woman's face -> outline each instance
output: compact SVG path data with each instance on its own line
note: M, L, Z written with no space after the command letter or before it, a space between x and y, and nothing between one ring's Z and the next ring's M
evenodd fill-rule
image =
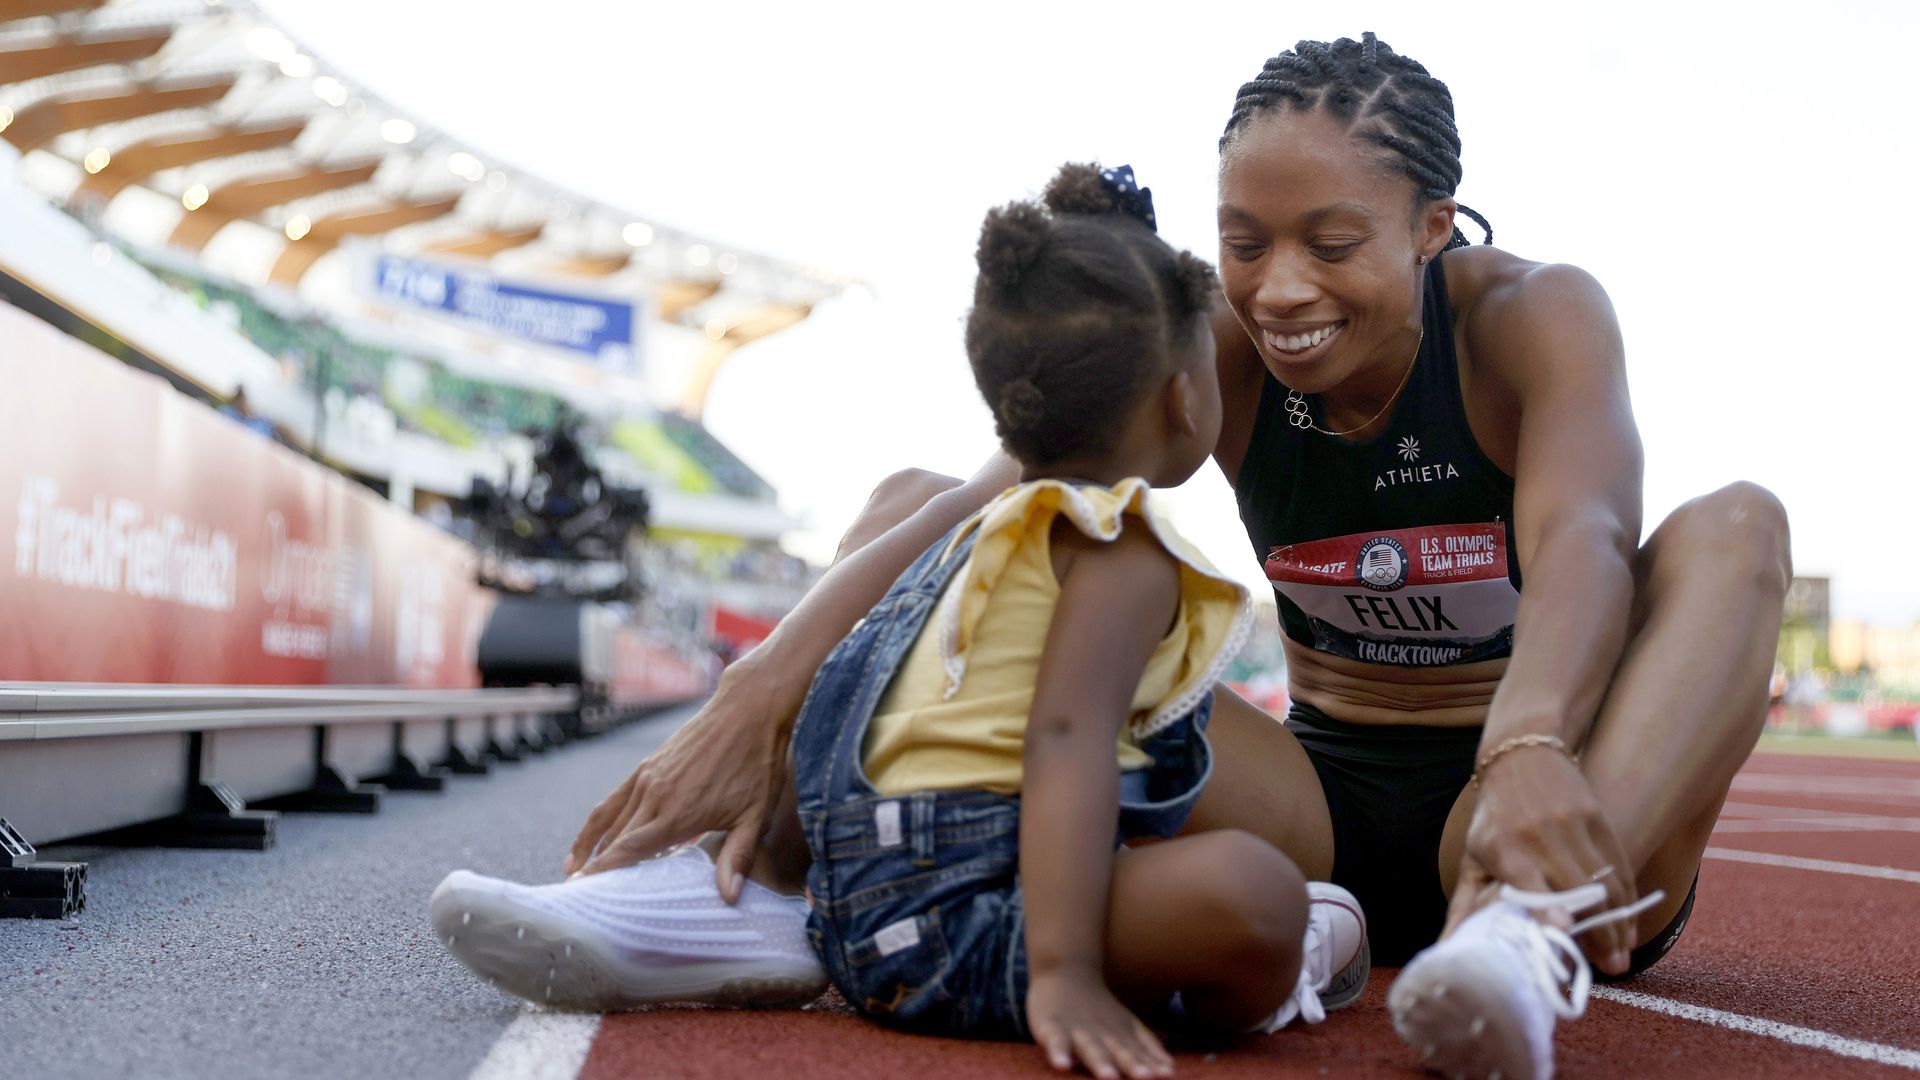
M1223 155L1219 181L1220 268L1224 294L1270 370L1287 387L1307 393L1322 392L1369 368L1403 364L1418 320L1421 274L1416 256L1437 254L1451 234L1453 200L1437 200L1416 210L1412 180L1393 173L1379 157L1391 151L1364 145L1325 112L1276 109L1250 120Z

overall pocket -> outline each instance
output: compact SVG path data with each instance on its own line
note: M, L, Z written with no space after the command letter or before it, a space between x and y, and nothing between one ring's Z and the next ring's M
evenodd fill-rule
M947 998L944 983L952 969L952 960L938 908L883 924L871 935L849 941L846 955L856 995L849 995L860 1012L886 1023L909 1027L925 1019L934 1006Z

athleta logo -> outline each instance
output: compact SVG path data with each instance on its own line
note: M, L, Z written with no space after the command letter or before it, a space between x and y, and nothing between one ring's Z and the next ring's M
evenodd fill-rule
M1426 483L1457 478L1460 474L1450 462L1430 465L1405 467L1389 469L1377 475L1373 490L1408 484ZM1408 449L1402 449L1403 456L1408 453ZM1412 453L1418 454L1417 447L1412 449Z
M1409 436L1402 438L1398 444L1398 451L1401 457L1410 463L1417 462L1420 455L1420 449L1418 440Z
M1401 588L1407 580L1409 563L1405 548L1399 541L1391 537L1382 536L1371 539L1362 545L1356 560L1355 577L1363 586L1376 591L1392 591Z

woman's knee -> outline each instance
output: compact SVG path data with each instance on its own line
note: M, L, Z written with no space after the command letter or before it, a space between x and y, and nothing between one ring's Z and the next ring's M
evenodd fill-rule
M836 556L836 562L862 547L913 515L939 494L961 486L962 480L925 470L910 468L890 474L876 486L863 509L843 538Z
M896 472L884 478L876 487L869 500L869 505L909 505L912 510L917 509L938 494L960 486L963 481L953 477L917 468L908 468Z
M1786 509L1769 489L1741 480L1683 504L1662 523L1647 547L1658 563L1693 577L1704 572L1722 572L1746 583L1784 594L1791 578L1790 532Z

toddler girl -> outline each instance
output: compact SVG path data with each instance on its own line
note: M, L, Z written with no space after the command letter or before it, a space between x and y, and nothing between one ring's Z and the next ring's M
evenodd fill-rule
M1356 997L1366 978L1364 930L1350 895L1318 885L1314 904L1297 868L1273 846L1242 832L1178 836L1212 768L1205 731L1215 683L1246 631L1249 600L1153 511L1148 489L1186 481L1212 453L1222 416L1207 312L1218 288L1210 266L1156 237L1149 195L1126 170L1067 165L1046 189L1043 206L1021 201L988 213L978 247L979 276L965 340L973 372L1022 479L927 552L835 650L818 673L792 738L799 818L811 852L809 935L831 979L859 1012L893 1026L947 1034L1033 1039L1057 1069L1079 1061L1097 1076L1164 1076L1172 1062L1141 1015L1217 1033L1265 1029ZM1147 836L1164 842L1123 850L1120 842Z

